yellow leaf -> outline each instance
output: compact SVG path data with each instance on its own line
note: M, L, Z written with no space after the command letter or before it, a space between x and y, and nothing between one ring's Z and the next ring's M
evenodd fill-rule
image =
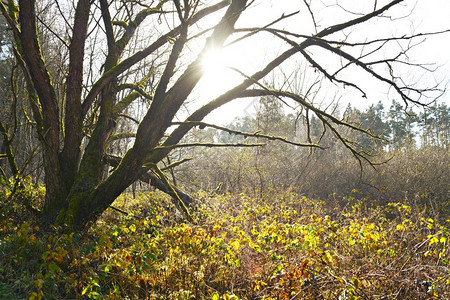
M431 238L429 242L429 245L431 245L438 242L438 238L435 236Z
M331 254L327 251L325 251L323 258L322 258L324 262L328 264L332 264L333 262L333 258Z
M214 293L211 298L213 300L219 300L220 298L220 296L216 293Z
M233 240L230 240L229 244L236 252L240 247L240 241L237 239L232 239Z
M86 293L88 290L89 286L86 286L82 291L81 295L87 294Z
M116 265L117 266L120 268L122 264L120 260L116 257L114 258L114 262Z
M35 284L40 290L44 284L45 283L43 279L38 279L35 281Z
M405 230L405 226L403 224L399 224L396 226L396 230L399 231L404 231Z

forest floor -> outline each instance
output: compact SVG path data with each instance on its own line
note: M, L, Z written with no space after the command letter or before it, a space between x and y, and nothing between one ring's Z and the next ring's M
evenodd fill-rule
M27 221L20 203L8 204L4 194L1 199L0 238L0 299L341 299L450 299L449 230L450 220L430 214L428 208L395 202L380 207L373 205L366 199L357 199L356 194L343 200L348 204L344 207L332 207L323 202L287 192L256 199L245 195L210 195L204 192L196 194L198 208L193 214L195 224L186 222L174 209L169 199L160 193L152 192L138 195L135 199L130 195L123 196L114 204L129 215L110 208L86 234L58 234L44 231L31 221ZM32 191L28 197L38 197L39 191Z

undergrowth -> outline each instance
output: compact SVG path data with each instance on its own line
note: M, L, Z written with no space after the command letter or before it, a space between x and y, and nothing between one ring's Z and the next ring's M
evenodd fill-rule
M257 199L242 195L219 195L197 194L198 208L194 214L196 224L186 223L176 212L166 197L156 192L142 194L136 199L124 196L115 203L126 215L111 209L105 212L101 220L87 233L58 234L42 230L35 222L20 220L20 202L12 203L18 199L9 196L11 191L4 188L1 192L0 251L0 297L7 299L341 299L450 299L449 242L449 220L440 220L427 214L427 209L396 202L383 207L372 206L367 199L346 198L349 205L342 209L328 207L322 202L290 193L282 193ZM28 197L37 197L36 193L29 193Z

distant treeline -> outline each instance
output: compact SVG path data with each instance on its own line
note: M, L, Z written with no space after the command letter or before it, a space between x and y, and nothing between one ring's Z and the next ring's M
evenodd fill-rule
M355 122L360 122L363 128L370 129L373 133L390 141L390 148L398 149L399 147L410 146L424 147L433 146L448 147L450 140L450 107L443 103L435 103L427 107L414 110L413 108L406 109L401 103L393 100L389 108L385 108L381 102L362 111L348 106L344 114ZM371 145L369 139L365 138L362 142L369 146Z
M385 150L391 150L406 147L422 147L437 146L447 148L450 142L450 106L444 103L435 103L426 107L405 108L400 102L393 100L389 107L385 107L381 101L362 110L353 107L349 104L342 114L342 120L368 131L372 135L382 138L378 141L369 135L355 132L348 132L347 137L357 143L363 148L367 149L383 145ZM257 112L255 116L249 115L235 119L229 126L237 130L252 132L256 130L269 134L279 135L296 140L301 140L308 130L313 140L319 138L322 143L324 136L322 122L310 112L309 116L304 110L296 114L285 114L279 101L272 98L261 98L257 107ZM219 132L219 139L224 142L244 139L238 136L231 136L227 133ZM309 129L305 130L307 118Z

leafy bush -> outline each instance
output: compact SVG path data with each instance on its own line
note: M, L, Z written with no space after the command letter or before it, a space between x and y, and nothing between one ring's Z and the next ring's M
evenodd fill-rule
M9 230L25 220L35 219L36 215L36 211L35 206L39 206L42 202L45 194L45 189L41 185L32 183L30 176L25 178L11 178L6 181L2 178L0 178L0 234Z
M257 199L242 194L221 196L198 193L199 207L195 214L196 224L185 223L171 211L170 200L157 193L141 194L138 200L121 198L116 205L131 214L125 216L111 209L106 212L101 221L86 234L61 234L46 232L30 223L24 223L2 234L0 242L0 291L9 298L50 299L76 298L81 299L124 299L187 299L194 298L217 299L319 299L375 299L380 297L417 299L432 298L446 299L450 298L449 240L448 221L442 224L413 207L400 203L391 203L384 207L372 207L364 200L348 198L352 203L343 211L325 206L323 202L302 197L293 193L282 193Z

